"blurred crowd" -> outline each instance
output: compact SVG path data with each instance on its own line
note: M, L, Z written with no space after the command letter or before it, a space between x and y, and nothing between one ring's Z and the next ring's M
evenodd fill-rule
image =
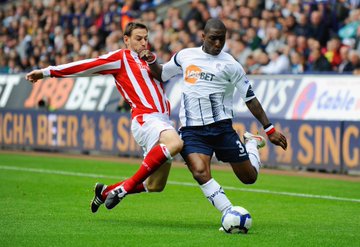
M228 29L225 50L241 63L248 74L291 74L314 73L345 73L360 74L360 0L207 0L182 1L186 6L176 7L172 3L181 1L159 0L27 0L12 1L0 0L0 73L16 73L25 72L51 65L67 63L81 59L92 58L117 49L124 48L123 37L123 29L128 22L134 20L141 21L149 27L149 39L152 49L158 56L160 62L167 62L174 53L185 47L199 46L202 42L202 32L205 22L210 18L221 18ZM162 14L157 13L162 7Z

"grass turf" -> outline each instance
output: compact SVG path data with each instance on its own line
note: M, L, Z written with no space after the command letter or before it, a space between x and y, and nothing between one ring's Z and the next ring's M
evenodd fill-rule
M209 204L185 167L173 167L170 174L169 183L163 193L141 194L129 196L118 206L110 211L102 207L97 214L91 214L89 207L89 203L93 196L92 187L98 181L110 184L116 182L118 178L128 177L136 171L138 166L116 162L87 160L75 158L63 158L8 154L0 153L0 215L1 223L0 228L1 246L209 246L360 246L359 230L360 224L360 186L358 182L264 174L260 175L256 184L249 186L241 184L230 171L213 170L213 176L222 185L233 204L242 206L249 210L253 219L253 226L247 235L229 235L217 231L220 226L220 213ZM333 196L334 200L323 198L311 198L310 195ZM340 198L351 198L355 201L341 201ZM294 194L279 194L280 191ZM256 191L246 191L250 188Z

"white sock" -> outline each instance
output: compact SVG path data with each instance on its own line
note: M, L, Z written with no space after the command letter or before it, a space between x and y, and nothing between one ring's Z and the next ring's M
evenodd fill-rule
M256 169L257 173L259 173L259 169L261 165L260 157L259 152L257 147L257 143L256 140L250 140L245 143L245 144L247 151L248 152L250 161L253 167Z
M209 181L202 185L200 185L200 187L203 192L205 196L209 201L214 206L222 213L224 213L228 208L232 206L231 202L230 202L221 186L212 178Z

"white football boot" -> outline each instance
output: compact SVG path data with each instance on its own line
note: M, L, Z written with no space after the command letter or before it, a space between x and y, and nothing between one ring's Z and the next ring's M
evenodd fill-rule
M266 139L262 136L260 135L256 135L246 131L243 136L244 137L244 141L245 143L251 140L255 140L257 143L257 148L259 149L265 147L266 143Z

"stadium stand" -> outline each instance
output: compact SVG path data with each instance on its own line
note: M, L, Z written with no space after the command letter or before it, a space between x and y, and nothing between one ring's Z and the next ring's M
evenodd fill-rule
M201 45L201 31L207 19L213 17L222 19L229 30L225 49L241 62L248 74L301 73L360 73L360 1L309 0L305 1L295 0L208 0L204 1L138 0L65 0L24 0L12 1L0 0L0 73L9 74L26 72L36 68L65 63L81 59L95 57L101 54L124 47L122 40L122 31L127 22L137 20L147 24L150 30L150 42L160 61L167 61L176 52L185 47ZM341 64L347 61L350 63L345 70ZM345 56L340 54L344 46L347 51Z

